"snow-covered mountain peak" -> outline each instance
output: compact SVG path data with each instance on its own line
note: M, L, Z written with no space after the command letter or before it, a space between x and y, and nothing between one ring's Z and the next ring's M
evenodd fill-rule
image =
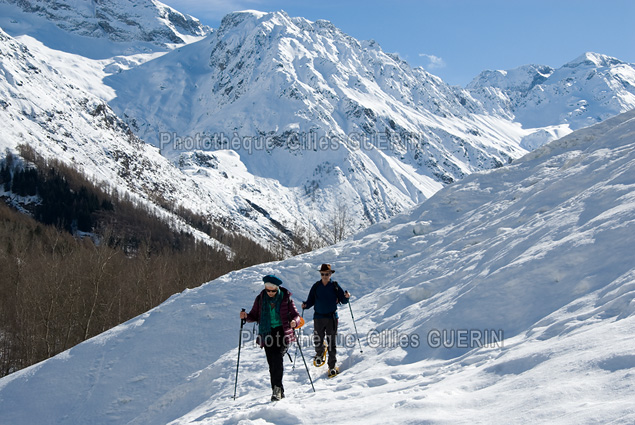
M468 84L467 88L471 90L475 90L487 87L495 87L502 90L511 90L526 93L538 84L542 83L553 74L554 69L548 66L540 65L526 65L510 70L490 70L484 71Z
M282 11L267 13L244 11L228 14L215 32L202 41L185 46L136 68L110 77L105 80L118 95L109 103L144 140L161 148L162 153L178 163L193 164L187 158L190 151L232 149L238 153L246 171L257 179L238 186L239 193L260 205L271 205L267 210L281 222L290 220L289 212L301 208L305 212L291 216L313 215L317 211L331 211L335 199L346 199L351 214L360 227L384 218L413 205L430 195L444 183L452 182L474 170L499 166L524 153L518 146L519 130L504 119L489 116L467 92L449 86L421 69L414 69L394 55L385 54L377 43L357 41L326 21L315 21L293 17ZM263 179L273 179L293 194L275 196L287 205L273 205L265 199L254 201L254 194L267 192L253 187ZM197 176L209 175L214 185L217 169L204 170L194 167L189 170Z
M284 11L262 12L264 11L250 10L243 10L230 13L224 16L217 30L221 34L225 32L238 29L242 26L254 27L265 21L270 21L282 25L288 25L293 19Z
M487 71L482 73L467 86L471 94L485 105L487 110L521 123L524 128L537 130L523 141L523 146L530 149L568 132L600 122L612 116L635 108L635 64L629 64L605 55L587 52L557 69L544 66L530 65L507 71Z
M608 67L619 65L626 64L626 63L616 58L605 55L592 52L586 52L575 59L562 66L564 67L571 68L575 68L580 66L595 67L595 68Z
M66 31L80 35L97 38L104 38L117 42L141 41L163 46L170 44L181 44L207 34L212 30L193 17L185 15L166 5L155 0L114 0L88 1L62 0L49 1L45 0L0 0L3 2L17 5L24 11L44 17Z
M217 32L221 34L228 31L239 30L245 31L245 27L252 29L259 25L263 25L270 28L276 26L282 29L283 27L289 29L297 34L298 31L307 30L311 32L317 29L322 29L333 34L344 35L343 32L329 21L321 19L315 21L311 21L302 17L292 17L286 12L282 10L271 12L264 12L256 10L244 10L227 14L222 20Z
M258 23L259 20L268 15L267 13L254 10L244 10L230 13L224 16L219 26L215 31L217 35L221 36L230 31L234 31L243 27L255 27ZM246 32L244 28L242 32Z
M154 144L157 129L168 128L184 133L170 122L177 120L191 132L208 132L235 130L242 136L284 133L289 124L294 124L298 134L319 130L323 135L332 132L342 135L355 131L367 134L400 128L405 131L419 132L422 126L432 124L423 117L431 114L439 116L464 115L479 108L467 95L454 93L447 85L420 69L413 70L404 62L392 55L385 54L376 43L361 43L343 33L327 21L311 22L303 18L292 18L284 12L265 13L246 11L227 15L216 32L197 51L189 50L184 54L175 53L156 62L154 69L145 69L142 73L161 74L160 95L166 101L166 88L193 91L190 97L198 100L195 111L188 104L178 105L175 112L173 103L164 117L146 116L142 111L134 111L136 104L147 101L135 95L127 96L126 87L117 87L121 99L114 102L140 125L147 121L156 121L147 134L140 126L141 135ZM188 65L173 78L157 68L172 68L174 61ZM194 82L188 71L193 68L206 75ZM192 61L209 54L207 69ZM255 114L246 117L239 111L256 110ZM163 114L162 107L157 104L159 116ZM143 86L157 85L150 80ZM273 109L274 113L259 113Z

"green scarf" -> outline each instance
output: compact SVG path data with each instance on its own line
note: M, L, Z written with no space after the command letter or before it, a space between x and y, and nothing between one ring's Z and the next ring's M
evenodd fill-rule
M269 297L266 292L262 293L261 298L261 308L259 326L259 336L264 337L270 334L272 328L283 325L280 316L280 308L282 303L283 295L282 291L279 288L275 297Z

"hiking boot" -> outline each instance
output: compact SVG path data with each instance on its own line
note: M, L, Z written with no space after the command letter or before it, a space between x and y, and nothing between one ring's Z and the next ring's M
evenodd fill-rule
M313 360L314 366L319 367L320 367L324 364L324 360L322 355L316 355Z
M339 369L337 368L331 368L328 373L328 378L331 378L335 376L339 373Z
M277 386L274 386L272 395L271 400L272 401L278 401L282 399L283 397L282 388Z

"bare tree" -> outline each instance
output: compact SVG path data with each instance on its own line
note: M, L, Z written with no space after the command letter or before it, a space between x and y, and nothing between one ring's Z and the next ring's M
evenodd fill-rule
M327 243L335 244L349 236L352 232L353 222L353 218L350 214L348 206L339 199L336 202L332 213L329 217L325 227L325 233L323 236Z

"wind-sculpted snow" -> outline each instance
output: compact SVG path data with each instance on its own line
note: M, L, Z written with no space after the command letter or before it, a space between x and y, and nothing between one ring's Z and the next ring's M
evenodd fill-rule
M632 328L635 324L635 271L632 259L635 241L635 112L630 112L553 142L503 168L474 174L442 190L410 212L376 224L352 238L334 246L280 262L265 264L238 271L173 297L160 306L110 332L82 344L57 357L0 380L0 406L6 423L129 423L139 424L338 423L424 423L491 424L530 423L577 424L634 422L632 400L635 395ZM262 287L261 276L273 272L283 280L298 304L305 298L322 262L332 263L338 283L353 294L351 305L361 343L362 353L347 306L340 307L340 376L326 380L324 371L310 366L316 392L312 391L299 353L294 367L287 361L285 376L286 399L272 405L264 353L253 345L253 327L247 325L241 355L236 401L233 396L241 306L248 308ZM307 337L312 328L311 311L304 312L303 355L313 352Z

